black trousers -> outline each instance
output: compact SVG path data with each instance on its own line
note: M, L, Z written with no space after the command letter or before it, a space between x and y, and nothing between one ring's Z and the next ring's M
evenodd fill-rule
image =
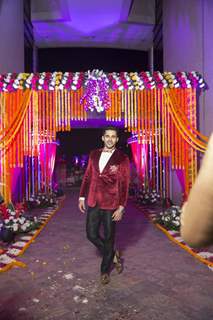
M114 255L114 249L115 227L116 223L112 219L112 215L115 210L107 210L101 209L98 206L94 207L88 207L86 227L87 237L99 250L103 258L101 265L101 273L109 273L111 265ZM103 226L104 234L104 238L101 237L99 232L101 224Z

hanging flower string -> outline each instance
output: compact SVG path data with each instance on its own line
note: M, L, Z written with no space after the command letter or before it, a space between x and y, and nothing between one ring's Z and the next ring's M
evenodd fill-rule
M85 83L86 88L85 92L80 101L80 103L84 105L86 111L91 110L89 111L93 111L95 110L98 112L102 112L110 107L110 101L108 93L109 85L109 81L106 75L103 71L95 70L91 71L93 72L88 71L88 79Z

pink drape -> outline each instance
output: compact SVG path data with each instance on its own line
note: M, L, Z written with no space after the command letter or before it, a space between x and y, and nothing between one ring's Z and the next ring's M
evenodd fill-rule
M52 180L53 172L55 164L56 150L57 144L55 143L46 143L40 145L40 153L39 157L41 168L41 181L42 187L43 185L45 190L46 188L45 184L48 184L48 186L52 185Z
M137 171L139 178L143 180L145 176L146 165L147 157L147 145L145 144L140 144L136 141L132 142L131 143L131 147L133 158Z

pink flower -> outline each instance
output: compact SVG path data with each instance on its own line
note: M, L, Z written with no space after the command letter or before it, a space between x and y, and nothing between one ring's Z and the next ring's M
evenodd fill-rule
M70 83L67 82L64 86L65 89L70 89Z
M9 91L13 91L14 89L12 85L13 84L9 84L7 87L8 92Z
M37 80L38 80L37 77L34 76L31 81L32 84L36 84Z
M145 84L146 86L146 88L151 89L151 87L152 87L150 83Z
M157 83L157 87L158 89L162 89L163 88L163 84L161 83Z

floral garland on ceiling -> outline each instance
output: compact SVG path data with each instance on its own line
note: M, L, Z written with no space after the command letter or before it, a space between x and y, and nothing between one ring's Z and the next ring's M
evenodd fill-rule
M0 75L0 92L11 92L20 89L25 89L29 88L33 90L71 90L75 91L83 87L86 88L89 86L87 97L89 96L91 91L95 91L102 89L104 90L104 96L100 97L100 90L98 96L105 108L107 107L107 99L106 90L135 90L173 88L195 88L206 89L206 84L203 78L199 73L194 71L190 72L176 72L178 73L166 72L162 73L158 71L152 73L148 72L136 72L104 73L103 71L93 70L91 73L90 71L84 72L67 72L63 73L61 72L23 73L9 73ZM92 105L88 102L87 107Z

